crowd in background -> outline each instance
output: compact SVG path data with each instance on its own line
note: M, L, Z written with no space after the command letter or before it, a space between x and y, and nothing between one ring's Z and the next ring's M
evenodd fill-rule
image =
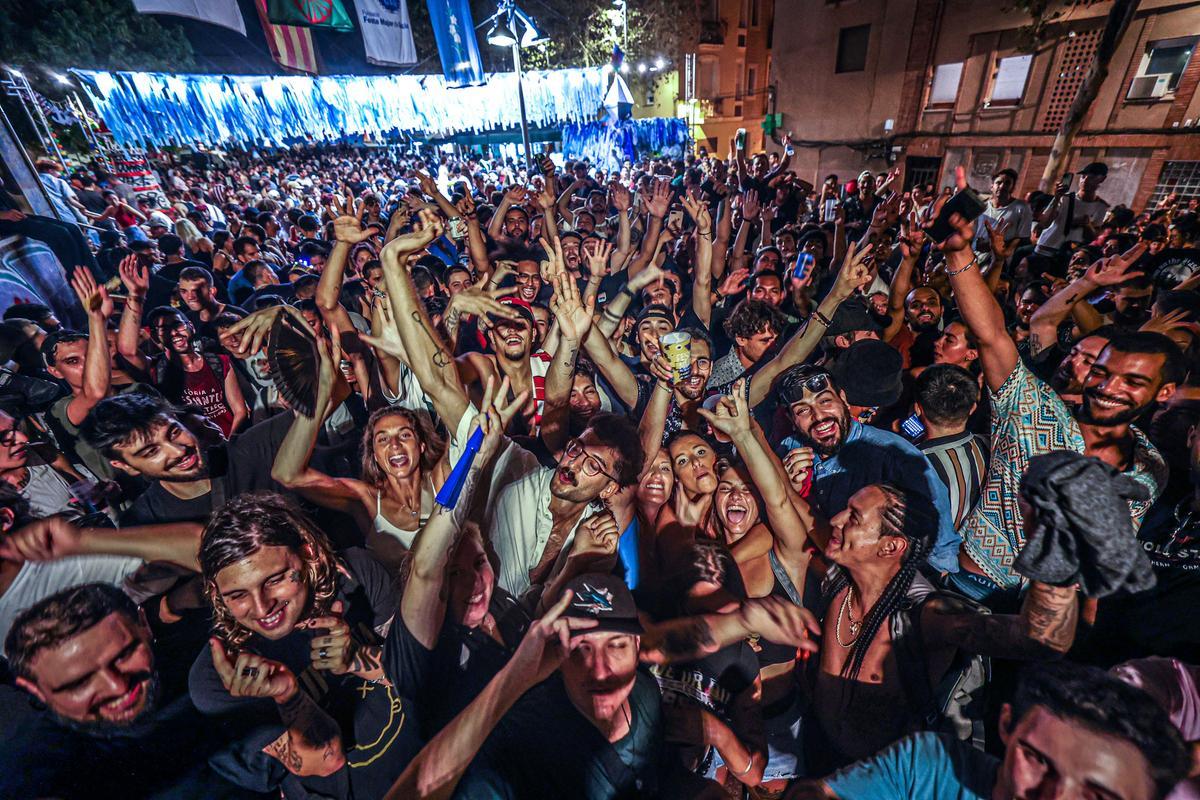
M44 241L61 261L78 301L76 331L40 302L11 304L0 323L0 792L3 797L572 798L1200 798L1200 623L1200 287L1198 200L1169 196L1140 211L1104 201L1105 163L1089 163L1047 192L1017 196L1018 173L1003 167L977 195L960 167L939 187L906 183L900 169L807 181L796 173L786 136L783 152L643 160L611 171L541 153L529 169L481 156L401 156L387 149L311 148L160 163L161 192L141 192L100 168L37 164L60 223L0 202L0 233Z

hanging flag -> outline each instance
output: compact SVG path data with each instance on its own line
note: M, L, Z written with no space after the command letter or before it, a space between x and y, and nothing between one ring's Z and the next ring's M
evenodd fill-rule
M234 30L245 36L246 32L245 22L236 0L133 0L134 7L139 13L148 14L152 13L178 16L195 19Z
M409 17L406 0L357 0L355 4L368 63L378 65L411 65L418 62Z
M316 50L309 30L300 27L285 25L274 25L268 19L266 0L256 0L256 6L271 55L274 61L284 68L316 75L318 70Z
M453 87L484 83L485 77L473 20L468 0L427 0L431 21L445 78Z
M614 72L615 72L620 70L624 60L625 54L618 44L614 44L611 60L611 65Z
M340 0L268 0L268 17L271 24L302 27L323 28L345 32L353 30L353 23Z

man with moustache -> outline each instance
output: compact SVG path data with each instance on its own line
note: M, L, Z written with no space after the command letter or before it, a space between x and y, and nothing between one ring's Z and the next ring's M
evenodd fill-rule
M189 619L168 624L155 617L156 603L140 609L116 587L93 582L65 590L36 603L18 617L5 642L5 655L20 687L46 707L46 712L30 718L0 751L0 796L9 797L202 799L207 798L254 798L262 795L233 786L215 771L208 761L244 730L239 722L228 717L203 718L187 693L187 669L202 646L207 629L204 619Z
M281 488L269 477L276 453L293 420L292 413L277 414L228 441L197 408L172 406L160 397L130 394L107 398L93 408L81 427L81 436L119 471L150 481L150 487L138 497L122 517L122 525L193 521L204 521L228 499L247 491Z
M957 572L960 541L954 529L954 519L946 487L922 452L897 434L859 423L851 417L845 394L836 384L830 372L824 368L799 365L782 374L777 389L780 404L788 409L795 433L783 439L777 451L782 458L791 483L820 513L829 518L845 509L851 497L866 486L886 483L916 493L932 502L938 516L938 529L935 542L928 555L928 564L942 573Z

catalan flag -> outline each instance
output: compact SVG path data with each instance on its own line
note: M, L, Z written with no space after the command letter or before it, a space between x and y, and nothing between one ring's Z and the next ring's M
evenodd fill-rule
M305 28L287 25L275 25L270 22L267 9L267 0L256 0L256 7L273 60L283 68L316 75L318 71L316 49L310 31Z

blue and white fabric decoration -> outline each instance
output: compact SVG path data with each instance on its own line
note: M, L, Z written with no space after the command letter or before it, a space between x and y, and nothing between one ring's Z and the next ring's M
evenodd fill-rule
M650 118L626 120L616 123L592 121L580 124L574 123L563 127L563 151L566 158L573 159L587 158L592 164L607 170L619 169L624 161L634 162L643 154L662 155L681 159L691 145L687 121L679 118Z
M339 141L348 136L408 134L431 138L520 126L514 73L492 73L480 87L452 88L441 75L355 76L321 77L293 76L233 76L73 70L117 142L123 146L226 145L286 146L294 143ZM593 120L602 104L607 86L605 70L596 68L525 72L523 84L529 122L532 127L550 127Z

